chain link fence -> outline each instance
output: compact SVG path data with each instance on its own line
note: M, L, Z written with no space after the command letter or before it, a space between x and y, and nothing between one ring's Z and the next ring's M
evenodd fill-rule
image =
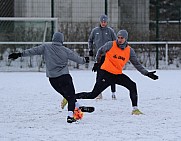
M110 26L117 32L121 29L126 29L129 33L129 41L143 41L180 41L181 37L181 0L131 0L127 1L123 0L37 0L0 0L0 17L44 17L48 18L53 17L58 18L58 30L64 33L66 42L87 42L89 35L91 31L95 26L99 26L99 17L104 13L108 15L109 20L108 25ZM155 61L161 61L165 59L164 52L164 45L132 45L142 60L143 65L146 60L150 60L151 66L156 68L156 64ZM181 56L181 45L177 44L178 45L169 45L169 63L174 65L180 68ZM6 25L0 21L0 42L7 41L11 41L10 39L18 38L13 36L13 30ZM82 49L87 49L87 45L67 45L67 47L72 48L79 52L83 56ZM33 35L29 35L29 39L37 41L42 41L42 36L36 33L37 37ZM3 60L4 55L3 55L7 48L4 48L4 45L0 45L0 53L1 51L0 59ZM53 25L51 29L47 33L52 34L47 36L46 41L49 42L51 41L51 35L53 34ZM155 54L150 56L148 52L144 54L142 53L148 50ZM175 59L177 59L177 64L173 64ZM21 37L18 41L21 41ZM149 67L148 63L146 67Z

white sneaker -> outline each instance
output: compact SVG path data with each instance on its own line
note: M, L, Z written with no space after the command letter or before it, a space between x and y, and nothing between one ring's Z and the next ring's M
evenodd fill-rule
M98 99L103 99L102 93L101 93L95 98Z
M116 100L116 97L115 92L112 92L112 100Z
M114 94L112 94L112 100L117 100L116 97L116 95Z

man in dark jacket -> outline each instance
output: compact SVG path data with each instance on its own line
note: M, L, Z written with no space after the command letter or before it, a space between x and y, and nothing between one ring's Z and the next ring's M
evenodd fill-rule
M108 42L98 50L96 57L96 62L94 65L93 69L95 72L98 68L101 58L102 55L105 54L105 60L100 69L100 74L96 82L92 91L90 92L84 92L76 94L76 98L79 99L92 99L96 98L99 94L112 84L117 84L125 87L129 90L130 94L130 97L132 104L133 109L131 114L138 115L143 113L138 109L137 105L138 99L136 83L131 80L127 75L123 73L123 68L128 61L130 61L139 72L144 75L149 77L154 80L158 79L158 76L154 74L157 71L150 72L141 65L138 61L135 53L133 48L131 48L127 42L128 36L128 32L125 30L120 30L117 34L117 40Z
M71 123L76 121L73 116L75 107L79 106L78 102L76 100L75 95L75 91L71 76L69 73L68 64L68 60L71 60L81 64L88 63L89 61L89 57L82 58L76 53L69 49L64 46L63 47L64 35L59 32L55 32L52 39L52 44L43 44L39 46L24 50L22 53L13 53L9 55L8 59L16 59L19 57L23 57L35 55L43 55L46 65L46 75L49 79L49 81L53 88L65 98L68 102L68 110L67 123Z
M89 55L92 56L93 56L93 52L94 52L98 53L97 52L101 46L102 46L109 41L113 41L116 40L116 35L114 31L111 27L108 26L108 19L107 15L101 15L100 18L100 26L93 28L89 37L88 41ZM115 84L112 84L111 87L112 95L112 99L116 99L116 94L115 96L116 88ZM100 62L100 64L99 68L104 61L105 57L103 54ZM96 98L98 99L102 99L102 93ZM97 76L96 80L99 76L99 70L100 70L98 67L97 72Z

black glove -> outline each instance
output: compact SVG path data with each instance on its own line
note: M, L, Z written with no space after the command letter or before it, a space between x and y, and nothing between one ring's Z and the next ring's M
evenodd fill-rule
M158 79L158 76L153 73L156 73L156 71L151 71L153 72L148 72L147 76L154 80Z
M13 59L11 60L17 59L17 58L22 56L22 53L13 53L9 55L8 58L9 59Z
M92 69L92 71L96 72L98 69L100 64L98 63L94 63L94 65Z
M89 64L89 57L84 57L87 64L88 62Z
M93 56L93 50L90 50L89 52L89 56Z

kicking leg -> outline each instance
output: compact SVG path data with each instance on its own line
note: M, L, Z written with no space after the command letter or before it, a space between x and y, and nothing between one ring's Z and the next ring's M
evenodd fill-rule
M59 93L67 100L68 104L68 114L69 116L73 115L73 112L75 108L75 101L76 103L75 94L75 90L73 84L72 79L70 75L65 75L55 78L51 78L49 79L50 83L55 90Z
M76 99L94 99L103 91L111 84L103 83L97 83L96 81L96 83L92 91L93 92L85 92L77 93L76 95Z

